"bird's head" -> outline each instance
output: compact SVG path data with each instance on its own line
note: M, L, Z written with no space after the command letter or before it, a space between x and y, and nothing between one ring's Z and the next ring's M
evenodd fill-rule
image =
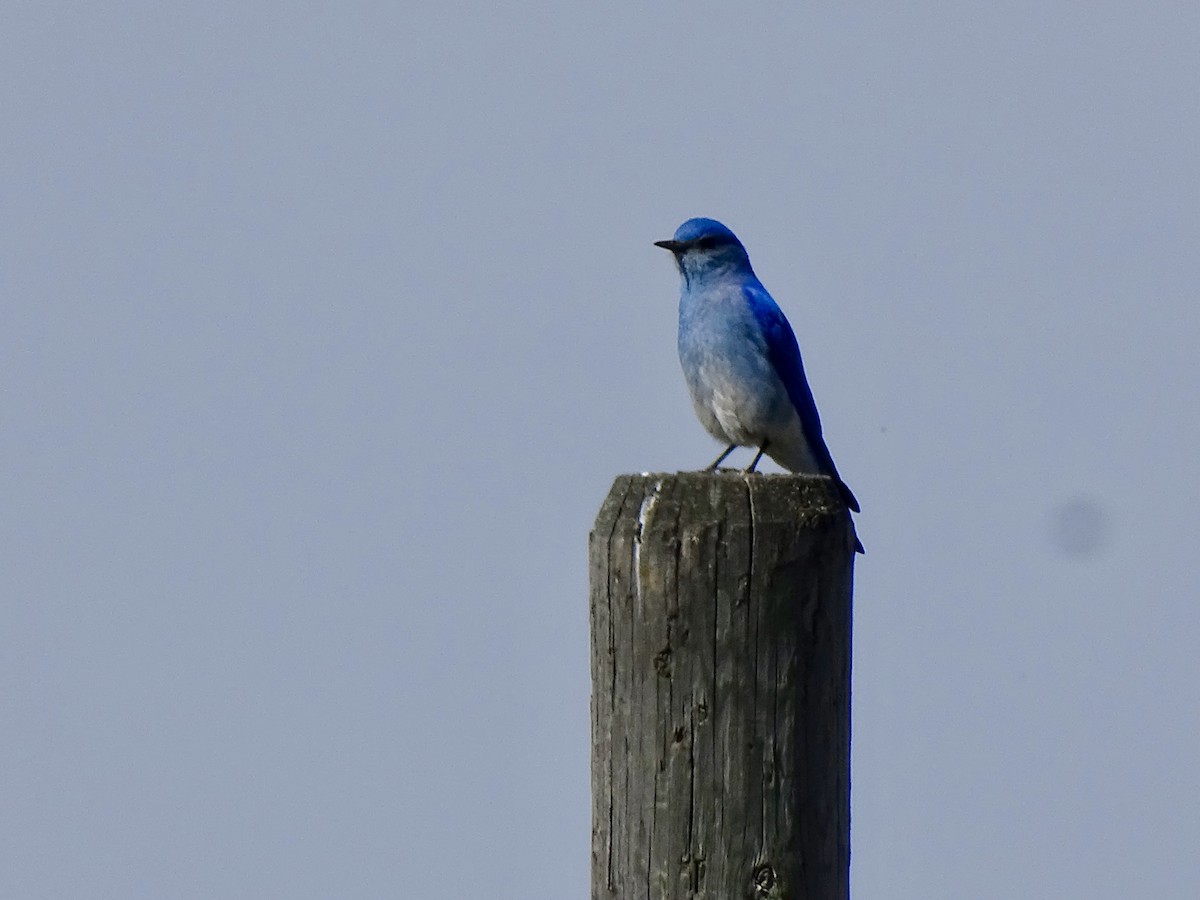
M733 232L716 220L705 218L692 218L683 223L677 230L671 240L659 241L654 244L671 252L684 279L689 283L695 278L710 278L726 273L738 275L753 274L747 252Z

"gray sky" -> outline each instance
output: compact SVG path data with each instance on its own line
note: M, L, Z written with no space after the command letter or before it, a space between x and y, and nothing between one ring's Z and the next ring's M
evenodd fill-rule
M717 216L737 231L797 331L834 457L864 506L856 588L853 878L855 898L1194 898L1200 881L1200 615L1197 610L1200 281L1200 7L1196 3L518 4L514 3L5 3L0 10L0 506L0 897L23 898L586 897L588 856L586 531L615 473L701 467L719 450L694 420L675 358L676 272L653 244L691 215Z

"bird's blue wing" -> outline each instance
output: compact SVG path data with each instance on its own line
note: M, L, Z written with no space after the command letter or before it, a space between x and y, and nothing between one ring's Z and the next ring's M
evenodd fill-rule
M855 512L860 510L858 502L849 488L841 479L824 439L818 411L804 372L802 358L793 330L777 304L765 289L757 285L748 285L742 289L756 319L763 329L770 360L783 381L793 405L798 412L805 437L823 472L834 479L848 508Z

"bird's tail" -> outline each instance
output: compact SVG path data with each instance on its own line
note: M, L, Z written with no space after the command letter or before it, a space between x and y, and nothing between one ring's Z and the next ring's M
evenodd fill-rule
M835 483L842 498L848 509L852 512L856 513L860 512L860 506L856 498L851 490L838 476L834 476ZM861 542L856 533L854 533L855 551L861 554L865 554L865 550ZM851 520L851 529L853 530L853 520Z
M853 512L857 513L861 511L859 503L851 490L837 475L833 476L840 494L848 509Z

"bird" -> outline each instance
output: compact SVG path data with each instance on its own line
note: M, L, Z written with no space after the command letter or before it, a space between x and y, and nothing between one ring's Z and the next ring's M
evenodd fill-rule
M709 433L728 446L707 468L714 471L738 446L756 447L757 453L745 472L754 472L764 453L790 472L822 475L831 478L847 510L858 513L861 505L840 475L825 441L816 404L807 381L797 340L785 315L754 272L746 248L730 229L714 219L701 217L685 220L671 239L653 242L672 253L681 277L678 338L679 359L697 417Z

